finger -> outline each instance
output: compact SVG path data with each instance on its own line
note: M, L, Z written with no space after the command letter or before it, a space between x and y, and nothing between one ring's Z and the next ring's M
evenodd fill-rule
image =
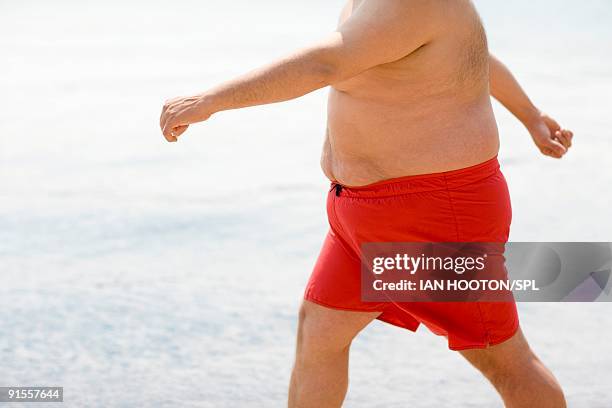
M167 125L163 128L162 132L165 138L168 142L175 142L178 140L177 139L174 134L172 127L171 127L166 124Z
M564 130L562 131L564 135L569 141L571 146L573 141L573 137L574 135L572 131L568 130Z
M174 137L178 139L178 137L182 135L188 128L188 125L182 125L178 126L173 129L173 133Z
M160 128L163 130L165 128L169 118L168 111L166 107L165 106L160 117Z
M169 101L166 101L163 106L162 109L162 111L160 115L160 128L162 129L164 128L165 118L166 118L169 105Z
M545 155L556 159L561 159L559 158L563 157L554 151L548 148L542 148L541 151L541 153Z
M567 151L567 150L559 141L552 139L550 139L545 142L544 147L551 150L554 154L559 156L559 158L563 156Z
M555 131L555 139L561 143L566 149L566 150L570 148L571 144L571 140L567 137L565 133L561 131L557 131L556 133Z

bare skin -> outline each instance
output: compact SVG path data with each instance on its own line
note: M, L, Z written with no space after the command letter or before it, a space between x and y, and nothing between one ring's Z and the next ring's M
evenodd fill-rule
M171 99L163 107L160 124L165 139L175 143L191 124L207 120L217 112L286 101L330 85L328 123L321 164L328 179L350 186L364 185L390 178L454 170L483 162L495 156L499 148L498 132L491 104L491 95L497 99L525 125L539 150L547 156L561 159L572 145L573 134L536 108L508 69L488 51L485 33L476 11L469 0L353 0L346 4L336 31L321 41L264 67L196 95ZM289 393L289 408L329 408L342 406L348 383L348 357L351 340L378 314L332 310L305 301L301 310L296 357ZM507 407L565 408L564 398L559 384L533 353L519 330L516 336L502 344L482 350L471 350L460 353L492 382Z

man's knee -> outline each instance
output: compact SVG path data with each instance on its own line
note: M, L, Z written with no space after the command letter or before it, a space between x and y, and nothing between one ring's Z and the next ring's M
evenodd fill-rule
M307 354L312 356L338 353L342 353L347 351L354 337L372 320L378 315L375 313L365 313L341 311L328 308L306 301L300 307L298 333L298 352L302 354Z
M534 353L530 350L525 354L513 360L505 359L501 359L494 357L483 359L480 363L480 371L486 376L501 395L510 395L524 392L526 388L534 387L541 396L546 399L546 405L540 405L548 407L561 408L566 407L564 394L559 384L551 373L542 363Z
M300 321L298 331L298 346L300 352L308 355L323 354L342 352L349 347L352 339L342 338L342 336L333 336L333 321L327 318L326 314L316 309L318 306L311 303L305 303L301 306L299 315Z

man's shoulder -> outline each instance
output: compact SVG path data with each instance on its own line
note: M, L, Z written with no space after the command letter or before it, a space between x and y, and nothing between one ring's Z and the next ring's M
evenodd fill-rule
M424 42L428 42L442 34L448 34L452 29L454 24L463 22L462 16L466 15L474 8L469 0L452 1L448 0L363 0L359 2L355 0L352 10L344 17L349 20L353 15L366 20L369 16L373 28L391 33L395 31L424 39Z
M355 0L349 2L343 12L342 21L358 21L362 28L373 33L386 33L391 36L395 33L405 34L404 38L415 37L426 38L444 26L444 14L449 11L448 7L448 0Z

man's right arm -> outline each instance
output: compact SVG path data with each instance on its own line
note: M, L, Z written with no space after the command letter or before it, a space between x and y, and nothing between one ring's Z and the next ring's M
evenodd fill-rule
M170 100L165 104L160 122L165 138L173 142L190 124L205 120L216 112L285 101L299 97L318 89L343 81L373 67L398 60L409 54L427 42L431 33L421 15L428 2L416 0L365 0L347 21L335 32L322 41L262 68L239 77L198 95Z

